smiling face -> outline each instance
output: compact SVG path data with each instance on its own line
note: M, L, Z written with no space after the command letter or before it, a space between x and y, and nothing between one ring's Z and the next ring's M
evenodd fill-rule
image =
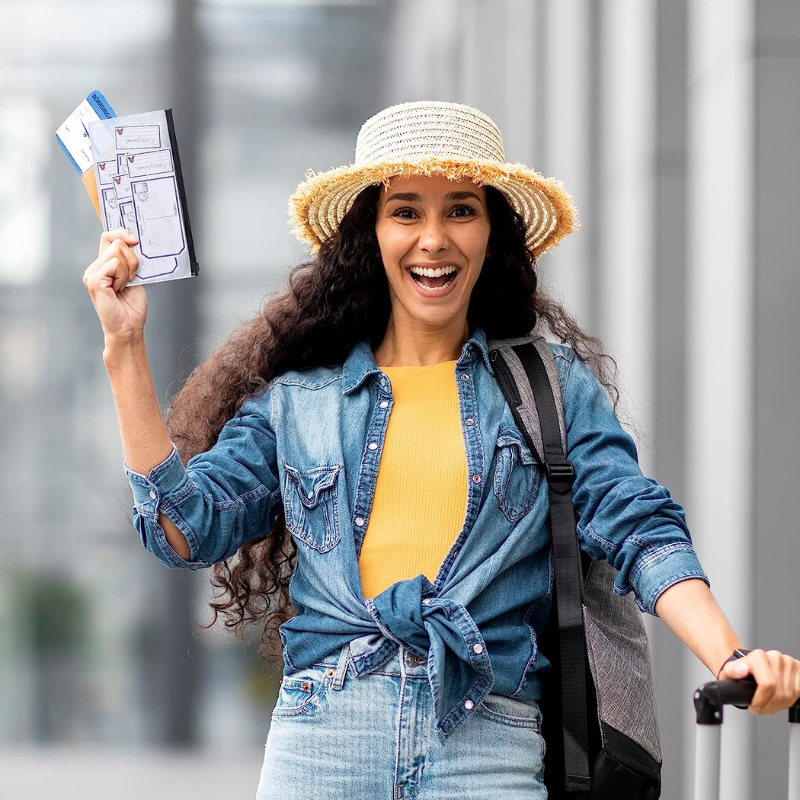
M479 276L486 254L490 229L484 188L468 180L451 181L443 177L412 176L391 178L388 190L381 190L376 219L376 233L382 259L389 283L393 318L407 327L412 326L427 329L464 328L472 290Z

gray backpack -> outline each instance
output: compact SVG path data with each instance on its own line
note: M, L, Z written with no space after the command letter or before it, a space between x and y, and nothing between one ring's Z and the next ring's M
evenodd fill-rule
M560 385L552 352L543 337L489 341L490 357L498 383L533 454L545 469L549 490L555 579L553 608L539 648L554 666L543 678L542 729L546 740L545 779L550 799L569 798L656 800L660 797L661 754L649 649L641 613L629 594L623 597L613 594L614 568L605 562L593 562L579 551L572 497L573 467L566 459L566 437Z

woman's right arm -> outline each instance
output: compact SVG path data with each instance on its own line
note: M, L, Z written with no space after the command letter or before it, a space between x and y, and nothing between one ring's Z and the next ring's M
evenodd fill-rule
M200 569L232 557L245 542L268 535L282 506L277 463L277 441L272 422L272 396L268 391L247 400L233 418L220 431L216 445L197 455L184 467L166 429L157 400L146 355L143 332L147 309L144 287L126 285L136 274L139 259L131 249L137 238L128 231L120 230L102 234L98 259L87 268L83 279L98 315L105 337L104 361L108 371L118 415L127 475L134 493L133 521L144 547L168 567Z
M130 470L146 475L156 466L166 460L172 451L173 446L162 417L151 375L143 338L138 342L110 342L107 338L103 356L110 380L118 418L125 462ZM169 544L178 555L186 561L190 560L190 549L186 538L168 517L160 512L158 519Z
M146 475L171 455L173 445L162 417L149 367L144 338L144 326L148 309L144 286L126 286L136 273L139 259L131 248L139 239L128 230L118 230L101 234L98 257L85 271L83 280L99 318L105 338L104 361L109 376L117 413L125 461L130 470ZM159 514L158 520L171 547L185 560L190 559L190 549L186 538L165 514Z

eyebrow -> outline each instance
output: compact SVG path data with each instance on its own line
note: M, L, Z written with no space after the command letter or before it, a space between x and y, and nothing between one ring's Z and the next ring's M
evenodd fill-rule
M406 193L395 193L391 195L386 199L386 203L395 200L410 202L422 202L422 197L417 193L404 192ZM475 193L471 191L454 191L445 195L445 200L457 200L474 199L481 203L480 197Z

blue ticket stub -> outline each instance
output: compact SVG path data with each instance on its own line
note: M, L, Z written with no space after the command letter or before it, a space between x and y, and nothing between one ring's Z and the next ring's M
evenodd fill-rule
M84 100L56 130L57 140L76 170L81 174L92 168L94 162L87 127L92 122L103 119L112 119L117 117L111 105L102 93L98 91L94 91Z

